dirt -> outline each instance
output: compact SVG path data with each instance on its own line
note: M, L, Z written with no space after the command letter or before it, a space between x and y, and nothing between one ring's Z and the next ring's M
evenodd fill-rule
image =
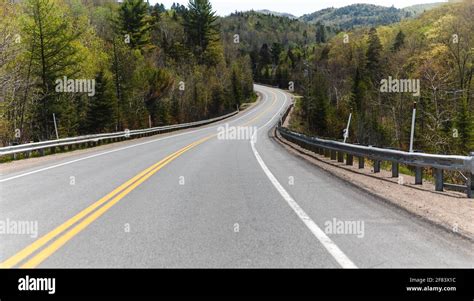
M459 235L474 242L474 200L466 197L465 193L448 191L442 192L435 191L434 184L424 179L423 185L416 185L414 176L400 174L400 178L392 178L391 171L382 170L376 175L367 163L364 169L359 169L357 159L354 157L354 164L349 166L318 154L314 153L286 140L276 132L276 140L291 153L305 159L320 168L374 195L415 215L441 227L448 231ZM284 124L290 122L288 117Z

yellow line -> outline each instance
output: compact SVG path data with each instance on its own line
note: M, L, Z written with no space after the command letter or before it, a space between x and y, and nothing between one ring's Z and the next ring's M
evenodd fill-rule
M59 235L61 236L21 266L23 268L33 268L37 266L60 248L76 235L97 219L129 193L165 166L190 149L216 136L215 134L197 141L179 150L163 159L157 163L144 170L126 182L121 185L105 196L56 228L40 238L0 264L0 268L11 268L19 263ZM258 119L270 109L273 107L276 101L276 96L269 107L248 122L243 125L247 125ZM63 233L71 227L73 228L63 234ZM72 227L75 223L79 223L73 227ZM98 210L95 210L102 205ZM277 95L272 92L273 95Z
M0 264L0 268L10 268L17 264L28 256L63 232L97 208L111 199L115 195L128 187L152 170L166 162L175 155L186 151L195 145L194 144L201 141L205 141L200 140L181 149L165 158L141 172L126 182L115 189L111 192L70 219L50 232L40 238L11 257Z
M257 120L271 108L273 107L276 101L276 96L277 95L272 92L271 92L275 97L273 100L272 98L272 102L270 106L255 117L249 121L244 124L244 126L249 124L256 120Z
M20 267L23 268L34 268L42 262L65 244L76 235L97 219L129 193L142 183L152 176L162 168L188 150L208 140L214 136L214 135L200 140L181 150L175 153L163 163L131 185L116 196L109 202L96 211L66 233L49 245L44 249Z

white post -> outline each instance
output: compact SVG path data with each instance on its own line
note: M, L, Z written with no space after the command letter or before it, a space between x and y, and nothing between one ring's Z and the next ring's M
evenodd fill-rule
M349 117L348 121L347 126L344 132L344 141L342 142L346 143L346 141L349 136L349 129L351 121L352 111L349 116Z
M57 125L55 115L55 113L53 113L53 118L55 130L56 135L56 139L59 140Z
M151 115L149 115L149 128L153 127L152 126Z
M415 127L416 109L416 100L413 105L413 110L412 119L411 128L410 143L409 152L413 152L413 147L414 135Z

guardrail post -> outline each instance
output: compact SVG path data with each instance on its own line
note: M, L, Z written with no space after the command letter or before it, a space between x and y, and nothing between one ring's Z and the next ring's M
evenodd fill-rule
M415 185L422 185L423 177L423 168L417 166L415 169Z
M469 172L467 176L466 184L467 190L467 197L469 198L473 198L474 184L474 174L473 174Z
M347 154L346 157L346 165L351 166L353 165L353 155L349 154Z
M56 148L57 147L53 146L51 147L50 148L50 153L53 154L56 152Z
M324 149L324 155L325 157L329 157L330 155L329 154L329 150L328 149Z
M374 160L374 173L379 173L380 171L380 163L382 163L378 160Z
M365 158L363 157L358 157L358 161L359 169L364 169L365 162Z
M336 151L334 150L330 150L330 159L332 160L336 160Z
M40 156L44 156L45 152L44 149L39 149L38 152Z
M441 169L436 169L438 168L434 169L435 177L435 190L438 191L443 191L444 186L443 175L443 170Z
M394 178L399 177L399 164L396 162L392 162L392 177Z
M337 158L338 162L339 162L343 163L344 161L344 153L340 151L338 152L337 153Z
M320 155L324 155L325 154L324 149L320 147L319 149L319 153Z

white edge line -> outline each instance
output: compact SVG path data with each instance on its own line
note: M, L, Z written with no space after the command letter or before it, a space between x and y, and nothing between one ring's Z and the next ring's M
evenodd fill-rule
M305 212L290 195L278 181L268 168L256 149L255 144L255 140L253 136L250 142L254 154L259 164L271 182L280 194L297 215L305 224L307 227L339 264L343 268L358 268L343 252L317 225ZM282 106L274 116L263 126L258 129L259 130L266 126L280 113L281 109L286 105L287 95L283 93L285 97L285 101ZM258 131L253 134L256 135Z
M116 152L156 142L164 140L194 133L210 129L217 125L212 125L207 127L200 129L183 133L177 134L148 141L108 151L88 156L54 165L42 168L24 173L3 179L0 179L0 183L6 182L12 180L51 169L71 164L81 161L97 157ZM255 112L257 109L266 102L264 100L261 105L255 107L250 111L236 119L229 121L234 122L239 120Z

